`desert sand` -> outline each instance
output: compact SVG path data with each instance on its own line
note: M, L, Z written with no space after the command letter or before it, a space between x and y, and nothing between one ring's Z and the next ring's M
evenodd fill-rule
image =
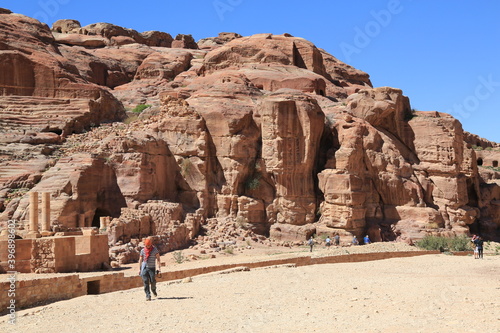
M142 288L97 295L89 295L19 311L16 325L7 324L7 316L0 317L0 332L7 332L283 332L500 332L500 255L487 255L480 261L468 256L436 254L409 258L400 258L358 263L325 264L300 267L279 267L255 269L227 274L214 273L193 277L191 282L173 281L158 283L159 296L147 303ZM195 264L186 262L186 268Z

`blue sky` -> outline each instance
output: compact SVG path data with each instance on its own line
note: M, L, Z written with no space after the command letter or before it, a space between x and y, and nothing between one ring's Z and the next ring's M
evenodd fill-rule
M82 26L98 22L106 22L141 31L154 30L165 31L174 36L180 33L193 35L196 40L215 36L220 32L236 32L246 36L258 33L290 34L308 39L341 60L370 74L373 86L389 86L400 88L410 99L413 108L420 110L434 110L450 113L462 122L464 129L492 141L500 142L500 18L500 1L492 0L473 1L457 0L374 0L370 1L300 0L278 1L266 0L204 0L196 1L144 0L140 1L50 0L3 0L0 6L25 15L36 18L50 25L56 20L69 18L79 20Z

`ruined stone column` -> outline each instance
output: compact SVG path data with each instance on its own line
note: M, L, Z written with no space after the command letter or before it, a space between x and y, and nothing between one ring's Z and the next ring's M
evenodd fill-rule
M29 204L30 208L29 223L29 230L32 231L37 232L38 230L38 192L30 192L29 195L29 200L30 200Z
M42 195L42 231L50 231L50 193L48 192L43 192Z
M38 226L38 192L30 192L29 195L29 231L27 235L26 234L26 238L37 238L41 237Z
M50 200L51 196L50 192L43 192L42 195L42 230L41 235L44 236L53 236L54 234L51 229L51 219Z
M99 231L101 232L105 232L107 229L108 225L109 217L100 217L100 226Z

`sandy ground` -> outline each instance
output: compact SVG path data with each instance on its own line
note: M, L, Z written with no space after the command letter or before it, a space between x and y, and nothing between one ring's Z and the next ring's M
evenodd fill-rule
M181 251L184 259L180 265L174 258L174 254L179 251L170 252L162 256L163 271L186 269L216 265L275 260L293 257L309 256L314 257L345 255L360 253L379 252L421 251L417 247L408 245L404 243L388 242L379 242L364 246L335 246L327 247L322 244L315 244L312 253L308 245L288 247L278 246L267 246L260 244L252 244L251 249L246 249L244 243L237 246L229 253L225 250L215 251L202 255L197 250L187 249ZM138 270L138 263L134 263L121 266L126 275L136 275ZM493 249L497 247L500 249L500 244L493 242L492 249L484 252L494 254Z
M213 274L194 277L190 283L163 282L158 285L159 297L147 303L142 288L105 294L84 296L18 312L17 323L13 325L7 323L7 316L0 317L0 332L277 332L500 332L500 255L488 255L482 260L476 260L469 256L455 256L441 254L407 258L389 259L369 262L317 265L296 268L284 267L260 269L228 274Z

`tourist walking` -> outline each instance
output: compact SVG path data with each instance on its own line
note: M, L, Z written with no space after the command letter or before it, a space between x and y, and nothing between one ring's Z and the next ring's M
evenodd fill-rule
M146 296L146 300L149 301L151 300L151 291L155 297L157 296L156 281L155 275L156 269L155 262L159 263L158 264L158 272L160 272L161 265L160 256L158 249L154 246L151 238L147 238L144 242L145 247L140 251L139 268L140 266L139 274L142 278L144 285L144 289Z
M352 245L359 245L359 242L356 236L353 236L352 243Z
M339 246L340 242L340 237L338 233L336 233L334 237L334 244L335 246Z
M329 236L327 236L326 240L325 238L325 244L327 248L328 246L328 249L331 245L331 240Z
M312 235L308 241L308 245L310 246L310 252L312 252L314 244L314 240Z

